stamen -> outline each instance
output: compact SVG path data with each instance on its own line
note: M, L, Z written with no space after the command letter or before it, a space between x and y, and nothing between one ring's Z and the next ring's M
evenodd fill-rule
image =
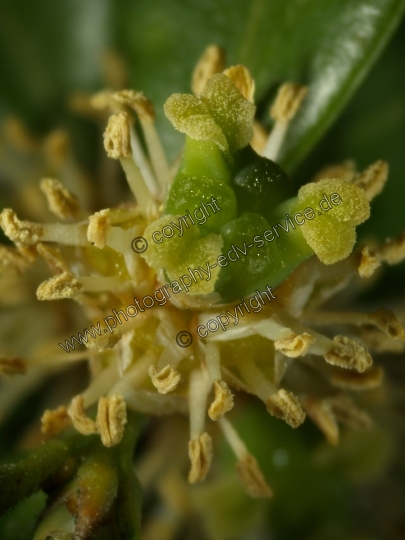
M189 397L190 419L190 439L197 439L204 431L207 400L207 396L209 391L209 384L204 372L200 370L195 370L191 372L189 382Z
M67 190L60 182L54 179L45 178L40 181L40 187L47 199L48 205L51 212L58 217L62 219L78 217L80 210L79 199L72 193Z
M85 288L83 283L76 278L72 274L65 272L55 276L40 284L37 290L37 298L42 301L45 300L57 300L65 298L73 298L83 292Z
M357 174L353 179L353 183L362 188L366 195L368 201L370 201L381 192L388 178L388 163L384 161L380 160L370 166L361 173Z
M219 347L215 343L207 342L205 349L205 360L208 370L209 377L211 384L216 380L221 380L220 355Z
M84 398L80 395L76 395L72 400L70 405L67 410L68 415L72 421L73 425L77 431L84 435L89 435L97 433L97 428L95 423L93 420L86 416L84 404Z
M109 209L104 209L89 217L89 223L87 231L87 235L88 241L94 244L97 248L101 249L107 245L107 246L124 255L128 253L128 250L134 237L138 232L138 228L132 227L129 229L123 229L117 226L113 227L110 221L110 217L111 213Z
M133 156L135 162L139 167L142 175L147 185L149 190L153 195L156 199L158 189L157 182L151 168L151 166L146 156L138 135L138 134L132 125L130 126L131 144Z
M152 364L149 369L149 375L153 384L160 394L165 394L174 391L182 380L181 374L177 370L176 368L170 365L167 365L162 369Z
M110 109L115 111L113 112L121 112L122 108L117 105L111 97L112 95L110 90L102 90L90 96L89 101L90 106L94 109L98 111L104 111Z
M274 382L277 386L280 383L285 372L287 367L287 363L286 358L284 355L277 351L275 351L274 358Z
M358 272L361 278L367 278L371 277L374 273L381 265L379 258L375 254L371 254L368 247L364 247L361 251L360 258L360 263L358 268Z
M387 262L390 265L398 264L405 259L405 230L400 236L394 239L389 239L384 242L379 248L376 253L380 260Z
M229 78L230 78L235 85L241 92L244 97L250 102L254 103L255 83L249 71L245 66L241 65L236 65L238 66L233 66L223 71L224 74Z
M264 373L257 367L253 360L244 358L239 361L237 365L238 370L245 381L249 386L255 395L257 395L265 404L270 394L271 395L277 392L277 387L265 377Z
M261 320L254 324L254 330L260 335L275 342L279 340L288 339L292 336L293 330L279 318L275 313L271 317Z
M52 248L48 245L41 243L37 243L36 247L39 254L44 260L52 272L53 274L57 274L68 273L69 269L67 264L58 248Z
M314 422L324 434L328 442L333 445L337 445L339 438L339 429L334 414L333 414L331 405L326 400L317 398L313 396L305 397L302 402L307 413Z
M282 419L292 427L296 427L302 423L305 418L305 414L298 400L293 394L282 389L277 389L277 387L265 377L263 373L256 365L253 361L246 361L244 360L237 363L238 369L244 379L254 392L266 405L268 412L274 416Z
M96 292L105 291L116 292L118 293L127 287L128 283L114 276L84 276L80 277L80 281L83 286L83 292Z
M114 334L109 333L103 334L99 336L94 337L87 335L87 343L85 343L86 348L100 352L106 351L105 350L114 348L117 343L121 342L123 337L119 329L114 329ZM87 356L90 354L86 351Z
M357 326L369 325L372 324L376 326L383 332L390 336L393 339L398 339L405 340L405 330L399 318L391 311L382 308L370 313L346 312L330 312L324 311L316 313L314 312L305 314L305 319L311 323L331 325L332 324L349 324Z
M124 334L121 339L117 340L116 343L118 343L116 351L116 356L120 375L122 378L129 367L133 362L135 355L134 351L131 345L135 332L133 330ZM110 334L111 337L114 334Z
M129 90L123 90L112 95L113 99L130 107L135 111L138 116L142 126L148 151L151 158L151 162L163 194L169 180L170 174L169 168L164 151L154 125L155 113L152 103L140 92L136 92Z
M150 366L156 362L156 355L149 352L147 352L135 362L131 369L121 374L121 367L118 362L115 366L117 367L117 373L120 377L116 383L108 386L108 395L119 394L123 396L127 403L129 403L127 398L129 395L133 395L133 391L134 387L138 387L146 382ZM104 381L101 381L100 388L104 388ZM96 398L93 397L92 402L99 398ZM96 395L93 390L92 396ZM157 395L155 391L152 395Z
M324 354L324 358L329 364L334 365L348 369L354 369L361 373L372 365L372 359L366 348L359 343L345 336L339 335L333 338L332 347L329 351Z
M107 291L119 293L128 285L120 279L113 276L85 276L77 278L68 272L63 272L47 280L40 284L37 290L37 298L40 300L56 300L68 298L71 299L85 292L94 292Z
M333 386L352 391L361 391L374 389L381 385L383 379L384 371L382 368L377 367L373 367L361 374L349 371L337 371L331 376L330 381Z
M253 125L253 132L254 132L252 140L251 139L250 144L255 151L257 153L262 156L265 148L268 136L268 133L258 120L254 120Z
M216 421L223 417L223 416L233 408L234 404L233 399L233 395L230 390L228 386L224 381L220 380L216 380L212 383L214 391L215 398L208 410L208 414L212 421Z
M368 428L372 425L372 421L368 414L358 409L351 398L345 395L340 395L326 399L332 408L332 412L339 422L355 429L364 429Z
M290 122L293 118L298 110L307 92L307 87L291 83L286 83L280 87L275 101L270 112L271 118L276 122L268 138L263 154L263 156L274 161L277 160L282 145Z
M221 371L224 378L231 387L237 390L242 391L248 394L253 394L252 389L229 369L221 365Z
M272 119L278 122L288 122L292 120L296 114L300 106L308 91L308 87L292 83L285 83L280 87L275 101L270 112Z
M296 358L299 356L305 356L307 353L310 345L315 342L315 338L309 334L305 332L300 335L296 335L293 331L289 336L279 339L274 342L274 347L285 355L292 358Z
M385 334L382 334L379 329L367 327L362 329L360 333L360 337L362 341L366 344L368 348L379 353L387 352L390 353L398 354L405 351L405 342L397 340L393 340Z
M127 422L126 404L122 396L118 394L108 396L108 398L100 397L98 404L98 410L96 420L96 427L101 436L102 443L107 447L111 447L117 445L122 439L124 431L124 427Z
M208 381L203 371L199 370L195 370L190 374L189 389L190 427L189 455L191 462L191 467L188 479L190 483L195 483L204 480L209 470L212 458L212 441L210 436L204 430L208 388Z
M191 467L188 478L189 483L193 484L204 480L210 468L212 459L212 440L208 433L204 432L201 435L189 441L189 455L191 463Z
M149 204L152 204L152 198L139 168L135 163L132 157L132 153L130 137L130 127L127 114L122 112L117 114L110 116L107 127L104 133L104 144L108 157L115 159L119 159L127 178L128 183L140 206L145 212Z
M266 403L267 411L274 416L285 421L289 425L294 428L296 428L304 422L305 418L305 413L301 405L296 396L289 392L283 389L279 389L276 393L268 397Z
M89 244L87 240L86 233L87 223L83 222L68 224L55 223L51 224L39 224L27 221L20 221L13 210L9 209L4 209L0 215L0 225L7 236L16 243L20 242L27 245L32 245L41 241L56 242L67 245L88 247Z
M224 70L225 64L225 51L216 45L209 45L206 49L198 61L192 76L192 91L197 97L201 94L209 78L218 73L220 73Z
M102 91L92 96L90 100L91 106L97 110L103 111L108 110L113 113L126 112L126 109L130 104L127 99L124 99L125 95L131 93L132 91L125 90L121 92L112 93L109 91ZM155 195L156 189L156 182L149 163L146 157L137 133L131 122L130 125L130 137L132 150L132 154L136 164L139 166L141 173L150 191Z
M170 170L163 147L153 122L149 120L144 120L140 117L143 130L148 151L151 158L152 165L159 183L162 199L164 195L170 179Z
M351 182L356 175L356 163L352 160L347 160L342 163L330 165L328 165L317 172L315 176L313 177L312 182L316 182L321 180L325 178L334 178L343 180L346 182Z
M256 460L248 451L244 443L230 422L223 417L218 423L223 431L224 435L238 460L236 467L238 474L243 485L249 495L255 498L262 497L270 497L274 494L267 484Z
M41 432L45 435L53 436L58 434L71 424L71 420L68 414L66 406L61 406L54 410L46 409L41 418Z
M43 237L45 231L43 226L29 222L23 222L18 219L15 213L12 209L4 209L0 215L0 224L5 234L14 242L21 242L27 244L33 244L37 242L42 235Z
M316 355L322 355L328 363L349 369L355 369L360 372L362 372L372 365L372 358L366 349L359 343L345 336L337 336L332 340L325 336L311 330L310 333L316 339L309 346L307 352ZM307 328L297 321L288 313L275 304L273 307L281 323L284 323L286 328L291 328L293 332L303 334L308 333ZM255 325L255 330L266 338L268 331L262 321ZM270 335L268 339L274 339Z

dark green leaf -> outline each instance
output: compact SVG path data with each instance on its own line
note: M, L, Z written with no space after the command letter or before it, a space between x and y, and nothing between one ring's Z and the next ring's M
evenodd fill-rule
M0 538L3 540L32 540L34 528L39 514L44 508L46 503L46 496L44 492L40 491L21 502L12 510L3 515L0 519Z
M62 434L59 439L55 439L47 442L31 451L29 451L25 457L15 462L0 465L0 514L12 507L24 498L39 490L43 483L61 468L68 456L78 454L84 449L94 444L97 438L93 436L84 437L75 433L69 437Z
M404 0L331 0L324 2L317 0L258 0L247 2L240 0L208 0L204 2L189 0L170 2L157 0L152 4L146 0L131 1L120 0L115 3L117 23L117 41L129 61L133 86L146 92L157 106L159 130L163 135L165 144L172 156L178 151L180 138L164 118L161 110L163 103L171 93L190 91L190 76L195 62L208 44L216 43L227 50L229 64L244 63L252 71L257 83L257 99L267 104L277 85L287 80L310 84L310 93L284 148L285 161L291 167L312 147L340 111L370 67L398 22L405 6Z

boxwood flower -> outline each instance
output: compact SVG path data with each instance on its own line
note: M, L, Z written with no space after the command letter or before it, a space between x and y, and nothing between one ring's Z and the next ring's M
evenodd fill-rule
M349 163L327 168L298 190L286 172L277 164L284 137L308 89L293 83L282 84L270 112L274 126L269 136L255 118L254 82L246 66L224 67L220 50L213 45L204 53L193 74L193 94L174 94L167 99L163 110L175 128L186 135L182 157L169 166L155 128L153 104L139 91L103 91L85 101L86 110L108 120L103 142L109 158L120 161L134 199L88 214L77 196L57 178L43 178L39 184L50 210L59 220L50 223L21 220L11 208L1 212L1 227L16 247L2 247L2 267L6 276L35 269L39 258L45 262L52 276L37 286L38 301L75 300L83 310L92 329L78 335L84 347L62 353L57 344L69 336L50 335L38 354L23 357L4 355L0 360L0 372L10 375L27 371L27 377L38 377L38 368L88 359L92 379L87 389L56 409L44 411L41 430L50 440L14 464L1 466L0 508L4 510L40 488L51 494L34 539L39 540L57 531L65 538L93 538L104 522L119 537L135 538L139 531L140 487L133 473L132 454L141 424L139 416L186 414L190 427L188 444L190 484L205 480L213 461L212 424L217 424L235 454L237 473L251 497L268 497L273 494L254 457L226 414L233 408L236 390L252 394L262 401L270 414L296 428L309 416L332 445L339 442L339 422L358 429L369 425L370 418L345 391L364 391L380 385L383 369L374 366L369 350L385 350L390 340L405 341L405 332L395 314L382 308L370 314L322 311L319 306L349 285L371 277L382 262L394 264L405 258L404 237L374 247L356 246L356 227L370 216L370 201L381 191L388 175L388 164L378 161L360 173ZM275 299L239 318L238 322L202 337L196 329L246 301L270 286ZM181 277L197 268L209 268L209 279L196 280L189 288L181 287ZM214 200L220 210L211 214L205 222L186 218ZM327 335L312 326L350 325L350 335ZM181 234L170 234L158 243L153 234L172 224L182 223ZM168 300L150 307L143 301L160 289ZM132 249L134 238L140 239L145 249ZM185 331L189 338L188 346L177 337ZM151 456L162 451L160 438L159 449L152 444ZM139 467L141 472L152 465L146 462ZM110 317L115 325L100 324Z

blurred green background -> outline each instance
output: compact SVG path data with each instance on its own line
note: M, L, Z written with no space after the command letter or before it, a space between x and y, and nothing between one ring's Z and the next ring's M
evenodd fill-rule
M103 61L106 51L116 51L125 63L128 85L147 94L156 105L158 129L168 154L172 159L181 147L182 136L174 132L162 112L162 104L171 93L190 91L190 78L194 64L206 46L214 42L226 49L228 64L244 63L256 78L258 115L269 128L268 108L279 84L288 80L310 85L308 100L293 125L283 152L283 163L300 186L324 165L354 158L360 169L381 158L390 162L390 177L384 192L372 204L372 217L359 231L363 238L372 236L381 240L398 235L405 227L403 179L405 175L405 23L400 21L405 7L404 0L208 0L203 3L192 0L66 0L5 0L0 7L0 119L19 116L34 134L43 135L55 127L65 127L71 134L77 157L84 168L94 175L102 149L101 131L96 125L72 112L67 105L73 91L97 91L107 83ZM405 495L403 359L384 357L393 397L374 411L378 426L367 435L347 432L339 449L328 448L309 421L296 432L267 416L257 404L247 399L235 412L235 421L272 484L277 496L266 505L253 503L225 479L217 487L220 500L229 488L235 496L226 509L220 504L215 508L229 525L222 533L214 532L218 522L214 510L209 522L214 540L251 539L372 540L405 538ZM388 269L363 300L388 307L395 301L399 308L404 301L404 264ZM19 189L0 152L0 182L2 202L7 204L10 193ZM12 418L1 430L2 450L9 451L17 429ZM23 427L27 410L41 409L40 392L15 412ZM196 496L202 509L209 508L212 492L199 491ZM224 448L221 453L225 478L231 461ZM27 538L25 531L16 529L9 538Z

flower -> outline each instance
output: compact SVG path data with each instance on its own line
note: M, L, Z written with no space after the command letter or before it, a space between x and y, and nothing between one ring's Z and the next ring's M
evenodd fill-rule
M3 508L41 487L70 457L75 461L68 482L59 482L61 493L54 498L38 530L44 535L58 518L66 531L80 538L89 538L112 511L121 528L139 529L139 520L130 520L125 494L139 506L136 479L128 478L139 419L133 413L152 415L185 414L190 421L188 481L193 484L205 480L213 460L213 444L206 416L218 425L234 453L239 478L251 497L268 497L273 494L257 462L226 415L234 407L233 389L257 395L269 413L297 429L309 415L331 444L339 443L339 422L362 428L372 422L345 390L368 390L381 384L383 369L373 366L369 349L384 349L387 338L405 342L405 331L396 315L382 308L371 314L322 312L317 308L353 280L371 277L381 262L395 263L404 258L404 237L373 248L355 248L355 227L370 216L369 201L380 192L387 178L388 165L380 160L359 174L347 166L328 170L296 192L287 174L276 163L285 134L308 89L292 83L282 85L271 111L275 127L264 141L254 117L254 82L244 65L223 69L220 50L212 46L202 57L193 75L194 96L175 94L165 104L165 113L176 129L186 134L185 149L180 161L169 167L154 125L154 107L142 93L133 91L102 92L90 99L87 105L109 117L103 140L108 157L120 162L135 200L88 213L79 205L79 198L55 178L43 178L40 185L52 213L61 221L50 223L21 220L12 209L2 210L0 225L15 247L2 247L3 267L8 272L28 272L41 257L53 275L37 286L38 301L75 299L92 326L70 339L48 336L47 351L31 357L5 357L0 360L0 370L10 375L31 367L89 359L92 376L88 389L73 397L69 406L45 411L42 421L44 435L62 434L7 471L10 487L2 496ZM351 324L350 335L329 336L314 330L311 325ZM68 423L79 433L62 436ZM14 491L14 486L23 474L25 481ZM211 212L200 214L210 204ZM77 343L86 348L75 351Z

